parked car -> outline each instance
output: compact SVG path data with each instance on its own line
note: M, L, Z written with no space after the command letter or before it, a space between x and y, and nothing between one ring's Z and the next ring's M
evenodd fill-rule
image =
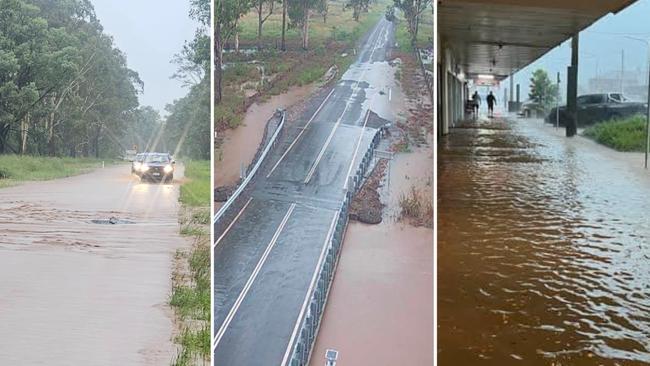
M521 107L517 113L518 117L530 118L532 117L539 118L543 117L542 110L542 108L539 103L532 101L525 101L521 106Z
M175 167L175 162L170 154L166 153L157 153L146 153L142 154L142 160L136 168L136 174L143 180L171 181L173 179Z
M631 101L620 93L602 93L598 94L588 94L577 97L578 121L578 126L582 127L595 124L596 123L613 119L623 118L639 114L647 114L647 104L645 103ZM564 126L568 118L566 110L566 106L559 106L559 125ZM557 109L553 107L545 120L548 123L556 124Z

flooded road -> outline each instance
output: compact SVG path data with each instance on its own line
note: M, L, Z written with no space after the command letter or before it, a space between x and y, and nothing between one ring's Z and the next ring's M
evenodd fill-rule
M171 289L172 260L176 249L189 245L178 233L178 184L142 183L130 174L128 165L118 165L75 177L43 182L34 182L0 190L0 330L0 364L5 365L165 365L172 360L176 348L172 341L174 327L172 313L167 304ZM122 224L96 224L91 220L105 220L112 217L129 222ZM183 177L180 163L175 174L177 179Z
M556 130L538 121L520 120L513 122L494 120L468 123L454 130L439 143L438 200L438 359L440 365L642 365L650 363L650 175L644 172L636 157L611 151L582 138L565 139L563 130Z

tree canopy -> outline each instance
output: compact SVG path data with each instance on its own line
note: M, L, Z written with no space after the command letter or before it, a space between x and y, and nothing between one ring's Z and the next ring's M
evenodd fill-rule
M550 80L546 71L542 69L538 69L533 72L530 81L529 99L537 104L543 112L544 111L550 109L556 101L558 89L558 86Z
M114 46L112 38L105 34L89 1L81 0L0 0L0 153L21 153L78 156L97 156L111 154L120 149L116 139L124 129L129 114L135 111L138 106L137 94L143 86L138 74L127 67L124 55Z
M187 41L173 61L178 65L178 71L173 77L180 79L190 90L187 96L168 106L168 123L163 122L158 112L150 107L140 107L138 97L144 86L137 73L128 68L125 55L115 46L112 38L104 32L89 0L0 0L0 153L13 153L58 156L73 156L116 157L135 144L141 149L167 149L174 152L177 146L189 146L179 152L198 158L209 158L209 120L210 16L210 0L191 0L191 16L200 23L193 39ZM173 140L183 137L183 143Z

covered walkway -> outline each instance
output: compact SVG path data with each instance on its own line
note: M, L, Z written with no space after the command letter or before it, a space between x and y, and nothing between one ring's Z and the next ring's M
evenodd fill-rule
M497 82L501 81L534 61L552 49L575 35L605 15L619 12L637 0L547 0L543 1L523 0L440 0L438 4L437 64L438 70L437 86L438 90L438 136L449 133L449 127L463 118L463 103L468 97L467 82L471 80L477 81L481 77ZM512 86L509 93L512 97Z

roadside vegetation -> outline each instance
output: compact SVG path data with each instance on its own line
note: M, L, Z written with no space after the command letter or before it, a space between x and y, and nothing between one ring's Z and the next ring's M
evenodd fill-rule
M209 1L204 1L208 10L201 11L201 0L192 0L192 16L201 23L193 39L187 42L173 60L180 68L175 77L184 81L189 91L188 95L172 103L167 108L168 116L165 120L155 108L140 105L138 99L145 86L137 72L128 67L126 55L117 48L112 37L105 33L90 1L82 0L0 0L0 123L0 154L80 158L119 158L136 144L139 151L148 150L169 151L180 155L206 159L210 156L209 81L208 72L210 64L209 17Z
M286 92L290 87L307 85L319 81L331 70L330 76L337 77L355 60L355 46L384 14L387 2L370 3L366 0L341 1L323 0L316 1L288 0L284 3L280 1L260 1L230 0L222 2L224 9L217 8L215 32L220 33L220 40L217 44L217 64L221 67L216 71L215 92L215 128L218 133L230 128L236 128L241 122L248 107L255 101ZM288 9L283 28L283 8L286 4ZM305 11L308 15L307 29L304 24ZM227 13L234 10L238 14Z
M174 310L178 320L177 325L178 330L175 339L180 348L176 358L172 361L173 366L209 365L210 355L210 301L211 297L210 288L210 174L211 165L209 161L187 161L185 168L185 181L181 188L179 200L182 204L180 219L180 234L190 238L194 241L190 250L177 250L172 280L173 288L170 300L170 304Z
M406 193L401 194L399 200L399 204L401 211L401 218L415 226L433 227L433 203L432 192L425 192L416 188L416 186L411 186L411 189Z
M25 181L32 181L47 180L66 177L85 173L98 168L102 167L102 160L91 158L71 158L22 156L18 155L0 155L0 188L18 184ZM105 161L104 164L109 164L114 163L114 161Z
M637 115L629 118L613 120L596 124L585 129L583 134L599 143L619 151L630 152L641 152L645 151L646 137L646 116Z
M433 39L434 35L433 28L433 14L431 11L431 2L423 2L419 5L420 13L418 27L415 37L413 35L409 26L409 21L405 11L392 12L396 23L396 28L395 37L398 44L399 51L405 53L412 53L416 48L421 49L431 49L433 46ZM387 17L390 17L390 11L387 10Z

